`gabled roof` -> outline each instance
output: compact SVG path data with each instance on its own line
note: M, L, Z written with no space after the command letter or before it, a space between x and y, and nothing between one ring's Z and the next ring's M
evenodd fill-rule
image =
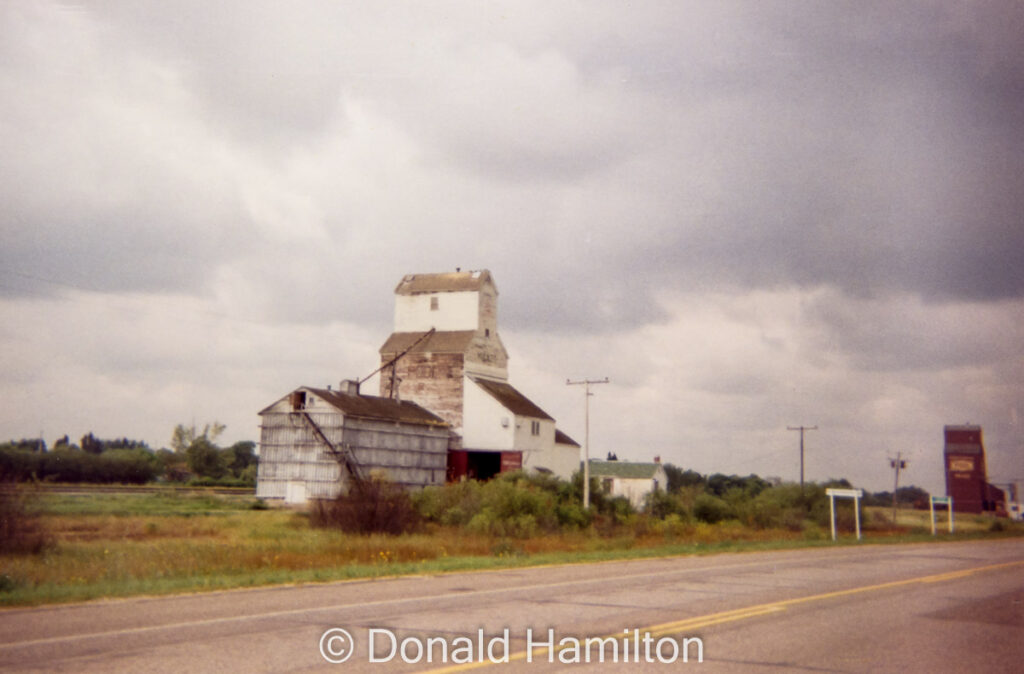
M589 470L591 477L617 477L627 479L652 479L663 464L657 463L640 463L620 461L612 461L590 460L589 465Z
M555 444L563 444L575 446L580 447L579 443L578 443L569 436L560 430L556 428L555 433Z
M517 415L552 420L554 419L508 383L495 381L471 376L470 379L488 393L504 407L511 412Z
M311 392L347 416L405 423L445 427L450 426L444 420L413 402L405 400L397 401L392 399L375 396L349 394L331 390L308 387L301 387L295 391ZM260 411L260 415L268 412L273 406Z
M472 340L476 335L475 331L469 330L467 331L453 331L437 332L417 344L409 353L417 353L430 352L437 353L465 353L469 347ZM395 354L405 350L423 336L427 331L417 332L396 332L391 334L379 351L382 354Z
M402 295L409 295L442 292L478 291L486 283L494 285L489 271L485 270L477 271L422 274L410 274L405 276L395 289L395 294Z

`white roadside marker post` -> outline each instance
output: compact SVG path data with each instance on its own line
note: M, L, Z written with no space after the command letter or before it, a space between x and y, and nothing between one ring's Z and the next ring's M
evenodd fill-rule
M834 501L835 497L853 498L854 502L856 533L857 539L861 541L861 533L859 511L859 498L863 496L863 490L859 489L849 489L827 488L826 492L830 500L831 530L833 542L837 539L835 506Z

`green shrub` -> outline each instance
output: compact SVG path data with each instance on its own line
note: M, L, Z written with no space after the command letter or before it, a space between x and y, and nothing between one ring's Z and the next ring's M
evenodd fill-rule
M693 529L692 519L688 516L684 517L676 513L670 513L662 520L656 523L654 527L654 531L662 534L667 541L673 541L692 533Z
M470 480L461 482L427 487L414 493L412 497L415 508L423 519L448 526L465 526L481 508L481 483Z
M664 520L672 514L687 519L691 518L691 511L680 494L672 493L657 489L646 496L644 506L644 512L657 519Z
M560 525L567 528L583 529L590 525L592 518L590 514L582 508L582 504L572 503L561 503L556 508L556 516Z
M807 513L802 503L798 486L792 485L780 485L763 491L753 499L741 520L748 525L763 529L772 528L785 528L796 531L800 531Z
M630 501L626 497L618 496L604 501L603 513L610 517L612 522L616 525L622 526L635 521L637 514Z
M709 493L706 493L698 495L694 503L693 514L699 521L712 524L725 520L733 516L732 510L726 501Z
M516 471L502 474L487 482L467 481L422 489L413 496L414 507L424 520L447 526L465 526L475 533L502 537L523 538L543 532L552 532L563 528L580 529L592 525L594 513L586 511L582 508L571 484L550 475L525 473ZM601 504L615 516L624 517L633 511L623 499L605 499Z

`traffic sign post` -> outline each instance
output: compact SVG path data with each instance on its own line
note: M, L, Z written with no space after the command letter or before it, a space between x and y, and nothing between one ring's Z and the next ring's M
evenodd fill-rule
M946 505L948 513L948 531L952 534L954 530L953 498L951 496L943 497L930 496L930 510L932 534L936 536L936 524L935 505Z
M854 498L854 507L857 539L861 541L861 533L859 511L859 500L863 495L863 490L859 489L849 489L827 488L825 493L829 496L830 502L831 526L832 541L837 540L836 524L835 501L835 497Z

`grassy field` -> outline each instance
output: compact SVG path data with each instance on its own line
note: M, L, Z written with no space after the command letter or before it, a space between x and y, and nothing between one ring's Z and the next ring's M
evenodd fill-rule
M76 494L40 494L31 506L52 542L42 554L0 554L0 606L43 604L146 594L161 594L285 583L319 582L364 577L655 556L699 554L718 551L832 545L828 530L812 526L801 531L749 529L734 521L708 525L634 527L601 535L590 530L513 540L469 534L463 529L435 527L421 533L392 537L377 535L358 536L311 527L305 513L281 509L263 509L253 497L204 493L113 494L100 492ZM891 527L891 509L869 509L865 514L866 542L932 540L927 512L900 510L897 527ZM956 535L941 534L940 539L1024 535L1024 525L1010 525L995 533L990 518L958 517ZM845 532L841 544L856 543L851 534Z

